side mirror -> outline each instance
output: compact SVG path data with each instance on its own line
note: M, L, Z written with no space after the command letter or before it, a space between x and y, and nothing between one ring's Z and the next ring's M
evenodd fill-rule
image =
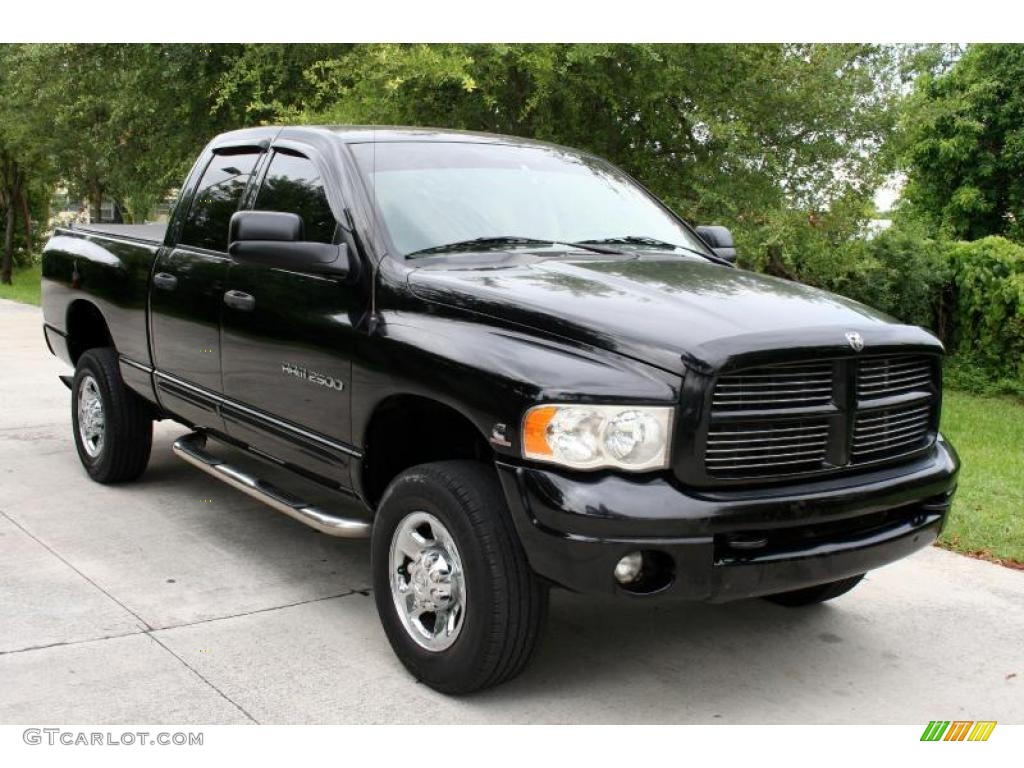
M717 256L731 263L736 261L736 252L733 238L730 231L726 227L715 225L697 226L696 232L714 252Z
M240 211L233 214L229 226L229 255L241 262L252 263L304 272L344 276L350 272L351 266L346 246L342 245L303 241L303 220L295 213L264 211Z

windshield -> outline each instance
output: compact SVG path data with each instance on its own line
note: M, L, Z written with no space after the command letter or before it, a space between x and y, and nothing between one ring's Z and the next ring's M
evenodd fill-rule
M707 247L623 174L602 161L555 148L475 143L413 142L353 144L355 156L392 241L400 257L471 241L480 241L480 247L538 247L535 243L564 244L590 241L663 248L675 245L707 254ZM629 243L629 237L646 241Z

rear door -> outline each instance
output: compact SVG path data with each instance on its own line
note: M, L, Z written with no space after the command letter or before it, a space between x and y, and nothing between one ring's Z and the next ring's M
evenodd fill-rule
M169 233L168 241L176 245L162 250L155 263L150 296L151 330L158 397L163 407L196 426L223 430L223 425L216 407L217 397L222 390L220 328L221 309L229 262L226 252L229 220L238 207L261 155L261 149L242 147L213 153L208 158L198 182L181 204L189 207L175 222L177 230Z
M235 298L224 303L222 318L222 349L224 392L228 400L223 409L227 433L257 449L343 487L349 486L348 463L354 451L350 445L350 407L351 353L356 327L367 311L368 289L365 282L234 261L229 268L226 293ZM319 164L323 162L309 148L305 152L278 148L271 157L253 204L254 209L297 213L302 219L305 240L321 242L343 242L343 232L331 208Z

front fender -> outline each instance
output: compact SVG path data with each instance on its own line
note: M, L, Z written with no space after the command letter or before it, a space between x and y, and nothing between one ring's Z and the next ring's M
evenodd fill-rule
M377 404L395 394L410 394L434 399L464 414L489 440L496 425L503 424L509 445L491 444L500 455L521 456L519 426L523 412L535 403L557 401L658 404L678 402L680 377L610 352L482 322L397 311L383 314L374 332L364 341L353 368L353 440L362 446L368 422Z

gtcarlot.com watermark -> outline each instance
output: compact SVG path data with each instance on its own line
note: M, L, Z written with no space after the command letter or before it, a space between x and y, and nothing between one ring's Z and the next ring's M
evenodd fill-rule
M78 731L55 728L28 728L23 733L22 738L27 745L102 746L202 746L204 734L200 732L163 732L129 731L118 732Z

